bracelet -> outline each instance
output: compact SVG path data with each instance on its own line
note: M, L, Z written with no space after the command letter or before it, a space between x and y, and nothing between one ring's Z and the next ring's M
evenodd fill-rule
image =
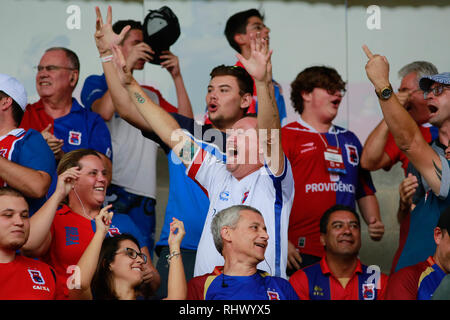
M100 57L101 61L104 62L108 62L112 60L113 59L113 55L110 55L106 56Z
M181 252L178 252L174 251L168 255L166 255L167 262L170 263L170 261L173 257L181 255Z

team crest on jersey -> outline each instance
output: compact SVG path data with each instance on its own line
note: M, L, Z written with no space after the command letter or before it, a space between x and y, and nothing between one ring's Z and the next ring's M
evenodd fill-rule
M363 299L366 300L374 300L375 298L375 284L371 283L367 284L363 284L362 288L363 292Z
M224 201L228 201L229 200L230 192L228 191L222 191L219 196L220 200Z
M351 145L345 144L346 149L347 153L347 159L349 163L355 166L357 166L359 163L359 158L358 149L353 145Z
M7 153L8 149L1 149L0 152L0 156L5 158Z
M69 138L68 140L69 144L74 145L81 145L81 136L82 136L81 132L75 131L69 131Z
M266 291L268 292L267 293L269 300L280 300L279 294L275 291L271 291L270 289Z
M30 275L32 281L36 284L41 285L45 284L45 281L40 271L38 270L27 269Z

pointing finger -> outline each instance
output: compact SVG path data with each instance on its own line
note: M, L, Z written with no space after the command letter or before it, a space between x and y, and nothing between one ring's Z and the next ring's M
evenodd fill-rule
M364 44L362 47L363 50L368 58L371 59L373 58L373 54L372 53L367 46L367 45Z

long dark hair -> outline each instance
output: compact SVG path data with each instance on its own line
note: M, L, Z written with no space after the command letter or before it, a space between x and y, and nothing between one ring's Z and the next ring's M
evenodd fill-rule
M94 299L103 300L118 300L119 298L114 289L113 275L110 269L110 265L114 259L121 242L127 240L131 240L140 248L139 244L136 238L130 234L120 234L120 235L105 238L102 245L99 257L97 268L92 281L91 287Z

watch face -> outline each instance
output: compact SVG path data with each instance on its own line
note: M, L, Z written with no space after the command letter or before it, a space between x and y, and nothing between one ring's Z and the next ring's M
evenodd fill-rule
M387 88L385 89L381 92L381 95L383 99L388 99L392 94L392 90L388 88Z

